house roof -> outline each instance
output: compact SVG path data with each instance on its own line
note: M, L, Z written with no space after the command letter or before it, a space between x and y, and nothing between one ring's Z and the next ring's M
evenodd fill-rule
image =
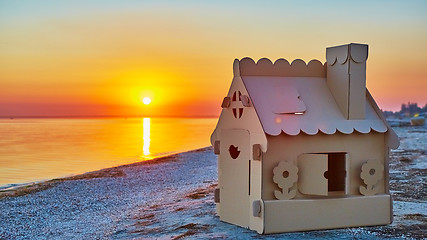
M249 96L261 122L263 128L266 134L275 136L283 132L289 135L297 135L302 132L310 135L314 135L320 132L327 134L333 134L337 132L348 134L353 132L368 133L372 131L383 133L387 132L388 127L380 117L372 104L373 100L367 90L366 112L365 119L361 120L348 120L344 117L339 108L327 85L325 76L324 78L321 73L318 77L307 76L303 77L285 76L278 76L274 74L270 74L270 76L249 76L242 73L241 77L248 92Z

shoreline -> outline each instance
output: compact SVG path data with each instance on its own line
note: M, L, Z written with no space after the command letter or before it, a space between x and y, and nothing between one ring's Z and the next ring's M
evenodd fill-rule
M214 127L216 120L205 118L198 119L194 118L189 119L179 118L152 118L148 121L140 118L128 119L112 119L100 118L98 119L28 119L6 120L0 122L7 124L0 130L0 134L4 137L0 159L0 190L11 189L22 186L46 181L57 178L63 178L107 168L149 160L209 146L210 129ZM176 141L170 139L180 139Z
M35 187L36 191L22 189L22 195L0 198L0 239L118 239L181 239L185 238L204 239L220 238L227 239L329 239L333 238L348 239L425 239L427 235L427 164L427 127L407 129L401 128L396 129L401 139L401 146L390 154L390 189L393 199L393 208L394 222L389 225L312 231L265 235L259 235L253 231L222 222L215 213L214 190L217 186L217 157L210 147L175 154L152 161L133 163L100 170L63 179L46 186L39 185Z
M120 172L120 168L130 167L134 166L143 165L158 164L164 162L176 160L179 155L189 153L206 151L212 148L211 146L204 147L187 151L168 154L163 155L155 157L152 159L146 160L125 164L104 168L88 172L77 174L73 174L50 179L47 179L31 182L12 184L0 185L0 199L7 197L14 197L21 196L45 190L52 187L61 182L85 179L89 179L111 177L119 177L124 175ZM6 186L11 185L13 186Z
M200 204L214 204L211 194L212 190L216 185L217 177L216 157L211 148L209 147L159 158L155 161L139 162L101 170L54 182L48 182L38 185L27 191L23 189L12 196L0 198L0 239L100 239L107 239L156 238L167 235L172 238L198 228L198 224L183 223L183 221L192 221L191 215L183 218L180 214L187 214L191 211L199 212L202 208ZM216 220L214 213L205 216ZM171 213L180 215L171 218ZM195 201L199 203L199 207L194 206ZM156 227L159 223L163 226Z

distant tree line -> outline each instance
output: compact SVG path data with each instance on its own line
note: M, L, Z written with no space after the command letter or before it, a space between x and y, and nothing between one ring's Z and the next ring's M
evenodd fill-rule
M425 117L427 112L427 105L426 103L424 107L419 107L417 103L413 103L409 102L407 104L403 103L401 106L401 110L397 112L387 111L383 111L384 115L388 118L392 117L395 118L414 117L422 116Z

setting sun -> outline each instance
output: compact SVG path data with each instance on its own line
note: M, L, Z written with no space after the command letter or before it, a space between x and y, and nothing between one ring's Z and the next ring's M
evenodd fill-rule
M144 97L142 101L145 105L147 105L151 103L151 99L148 97Z

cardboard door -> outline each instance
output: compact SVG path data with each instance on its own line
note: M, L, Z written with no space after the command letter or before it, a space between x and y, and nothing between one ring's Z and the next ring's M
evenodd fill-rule
M221 131L220 153L219 160L219 174L220 196L220 219L240 226L247 227L249 226L249 178L250 150L250 136L248 130L233 129Z
M328 181L324 175L327 170L328 172L328 154L303 154L298 157L299 178L298 176L298 189L300 193L311 195L315 195L328 196Z

